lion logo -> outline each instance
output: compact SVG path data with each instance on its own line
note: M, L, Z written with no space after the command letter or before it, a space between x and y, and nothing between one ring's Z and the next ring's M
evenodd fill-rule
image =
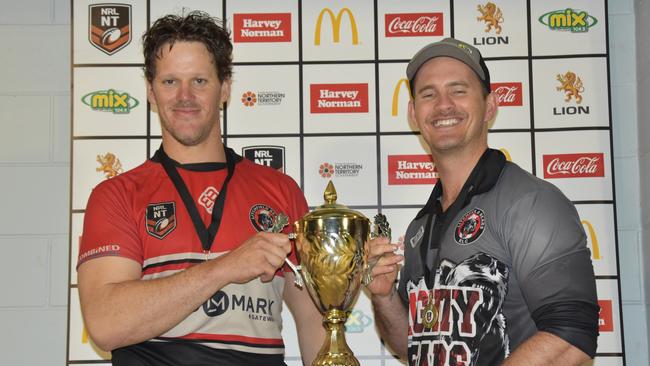
M112 178L123 172L122 165L120 161L113 153L108 152L104 155L97 155L96 160L100 165L100 167L96 168L96 172L102 172L106 177L108 179Z
M565 102L569 102L573 98L575 98L576 103L580 104L582 100L582 97L580 93L584 92L583 84L581 80L575 73L571 71L567 71L564 75L558 73L556 78L561 84L561 86L555 88L559 91L564 91L566 94Z
M486 34L488 32L493 28L494 28L497 35L501 33L502 28L500 24L504 21L502 14L501 9L491 2L487 2L486 6L478 5L477 10L483 15L477 18L478 21L484 21L488 27L485 30Z

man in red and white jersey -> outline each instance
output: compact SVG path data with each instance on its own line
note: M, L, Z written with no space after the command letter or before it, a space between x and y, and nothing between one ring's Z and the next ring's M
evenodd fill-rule
M162 145L153 157L134 169L101 183L94 189L87 205L78 263L78 284L83 318L91 338L101 349L112 351L113 365L284 365L284 345L281 334L283 300L288 305L296 321L303 361L308 364L312 362L324 337L320 314L305 290L294 286L294 274L285 266L285 258L297 262L285 229L278 234L277 218L284 213L292 223L308 210L302 191L291 178L273 169L254 164L223 145L220 127L220 107L229 99L232 73L232 46L227 29L205 13L193 12L185 16L166 16L156 21L143 37L148 98L162 125Z

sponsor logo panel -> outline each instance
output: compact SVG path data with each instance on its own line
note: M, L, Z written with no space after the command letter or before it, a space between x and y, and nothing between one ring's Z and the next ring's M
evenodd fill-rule
M338 177L357 177L360 173L364 166L361 164L349 162L342 163L338 162L332 164L328 162L325 162L319 165L319 175L324 178Z
M430 155L422 154L418 155L388 155L388 185L396 185L435 184L438 179L438 173Z
M604 153L575 153L573 154L555 154L543 156L544 174L544 179L569 178L577 178L604 177Z
M480 15L475 19L479 22L485 23L486 28L484 30L485 34L494 32L495 36L485 36L473 37L473 44L479 46L486 45L490 46L495 45L508 45L510 41L509 37L500 35L503 29L504 16L501 9L492 2L488 2L484 5L477 5L477 9Z
M139 105L139 101L127 92L123 92L112 89L100 90L88 93L81 98L82 103L90 107L93 111L107 112L111 112L115 114L128 114L131 110Z
M258 164L267 166L284 173L285 171L285 147L281 146L266 146L259 145L255 146L247 146L242 148L242 155L246 158Z
M285 42L290 42L292 36L291 31L291 13L259 13L243 14L234 14L233 21L234 25L233 40L237 43Z
M310 84L310 112L314 114L321 113L367 113L369 109L368 98L368 83L348 83L346 84Z
M89 42L96 48L108 55L112 55L124 48L131 42L132 25L131 16L131 5L125 4L95 4L89 6Z
M433 13L409 13L385 14L385 37L418 37L439 36L443 36L443 14L439 12Z
M96 160L99 165L100 166L96 168L96 172L100 172L104 174L106 179L112 178L124 172L121 161L118 159L116 155L110 152L105 153L107 154L102 155L100 154L96 156Z
M282 92L274 91L251 91L249 90L242 94L241 100L242 104L246 107L263 106L276 106L281 104L286 96L286 94Z
M549 12L544 14L538 18L538 21L553 31L569 31L573 33L583 33L588 32L591 27L595 26L599 22L596 18L590 15L585 11L578 9L567 8Z
M613 311L612 300L598 300L598 305L600 306L599 317L599 332L614 332L613 315Z
M357 23L353 14L349 8L345 7L340 9L336 15L334 13L330 8L326 8L322 9L317 18L315 26L314 37L314 45L319 46L321 43L321 34L323 19L326 14L329 17L332 30L333 43L340 43L341 26L343 15L346 15L349 20L350 29L352 37L352 45L359 45L359 39Z
M391 108L391 116L396 117L398 114L399 99L400 93L402 89L405 89L410 97L411 93L410 86L407 78L401 78L396 84L393 91L392 101ZM402 88L403 84L406 87Z
M497 95L500 107L504 106L523 106L523 90L521 82L500 82L498 83L491 83L491 88L493 92Z

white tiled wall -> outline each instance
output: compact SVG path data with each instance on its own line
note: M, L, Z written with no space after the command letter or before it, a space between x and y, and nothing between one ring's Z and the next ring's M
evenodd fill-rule
M0 18L0 158L0 288L0 365L63 365L65 361L68 258L70 95L70 0L2 0ZM614 154L626 355L628 365L649 365L647 315L650 302L650 279L644 275L644 262L650 261L650 250L643 250L643 240L649 242L650 220L650 114L650 65L650 37L637 35L650 35L650 2L636 0L609 0L609 20Z
M0 365L65 365L67 304L69 193L70 77L70 0L30 0L16 1L2 0L0 6L0 250Z

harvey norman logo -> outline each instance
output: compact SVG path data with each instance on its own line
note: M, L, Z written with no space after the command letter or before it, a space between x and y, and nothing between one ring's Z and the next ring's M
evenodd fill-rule
M348 7L344 7L335 15L331 9L327 8L322 9L317 18L314 33L314 45L319 46L321 42L321 32L323 19L326 13L329 17L332 28L333 43L340 43L341 26L343 15L347 14L349 21L352 38L352 44L357 45L359 44L357 24L353 14Z
M385 14L385 37L408 37L431 36L443 36L443 14L439 12L434 13L407 13Z
M234 33L233 38L235 43L251 43L274 42L291 42L291 13L252 13L250 14L234 14Z
M430 184L435 184L438 179L438 173L430 155L421 154L417 155L388 155L388 185L407 185Z
M600 177L604 177L604 153L578 153L576 154L565 154L543 155L543 163L545 168L544 175L544 179L567 178L577 178Z
M498 98L499 106L522 106L523 102L522 89L522 82L503 82L501 83L491 83L491 87L492 91L496 94Z
M348 84L310 84L310 111L312 114L325 113L367 113L369 109L368 102L368 83L350 83Z

